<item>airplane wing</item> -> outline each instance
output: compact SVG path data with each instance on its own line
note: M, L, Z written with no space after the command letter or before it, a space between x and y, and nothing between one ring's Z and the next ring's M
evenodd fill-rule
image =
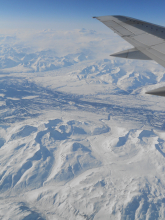
M111 56L126 58L130 59L153 60L154 60L158 63L164 67L165 67L165 27L164 27L143 21L128 17L124 16L102 16L98 17L92 17L97 19L103 23L111 29L125 40L134 46L134 48L113 54ZM165 87L162 87L162 88L154 90L147 92L147 94L151 94L156 95L165 96Z

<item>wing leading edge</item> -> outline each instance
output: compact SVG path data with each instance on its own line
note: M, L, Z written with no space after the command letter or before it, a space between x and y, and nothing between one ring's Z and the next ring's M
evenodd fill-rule
M164 27L143 21L128 17L122 16L101 16L99 17L94 17L103 23L117 34L120 36L129 43L133 45L135 47L128 50L116 53L111 55L112 56L131 59L151 60L155 60L158 63L164 67L165 67L165 27ZM165 87L160 88L160 89L147 92L147 94L165 96Z

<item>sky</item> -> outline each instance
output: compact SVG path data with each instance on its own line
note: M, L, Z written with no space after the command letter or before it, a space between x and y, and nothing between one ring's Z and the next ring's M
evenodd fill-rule
M139 1L131 0L13 0L0 0L0 29L8 28L41 29L68 29L79 29L83 28L90 29L101 29L106 31L108 27L105 27L100 23L94 19L92 19L92 16L117 15L123 15L135 18L162 25L165 25L165 15L164 11L165 5L165 0L137 0Z

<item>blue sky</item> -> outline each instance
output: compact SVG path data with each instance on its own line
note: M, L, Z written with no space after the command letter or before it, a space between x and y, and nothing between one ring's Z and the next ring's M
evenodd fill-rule
M165 1L161 0L98 0L0 0L0 28L29 28L46 29L50 28L57 29L75 29L79 28L96 29L102 28L106 30L106 27L103 27L99 22L92 18L92 16L113 15L124 15L148 21L162 25L165 25L165 15L164 11L165 7Z

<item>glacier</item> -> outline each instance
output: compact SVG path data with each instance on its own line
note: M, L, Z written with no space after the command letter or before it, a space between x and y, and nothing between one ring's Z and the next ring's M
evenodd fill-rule
M42 220L89 219L87 220L112 219L130 220L137 219L165 219L165 180L164 176L165 164L165 125L164 98L144 94L151 88L164 86L165 70L153 61L138 61L115 59L108 56L112 51L126 49L129 45L110 33L100 33L90 30L61 31L48 30L40 31L2 31L0 38L0 160L0 218L5 220L10 219L30 220L35 219Z

